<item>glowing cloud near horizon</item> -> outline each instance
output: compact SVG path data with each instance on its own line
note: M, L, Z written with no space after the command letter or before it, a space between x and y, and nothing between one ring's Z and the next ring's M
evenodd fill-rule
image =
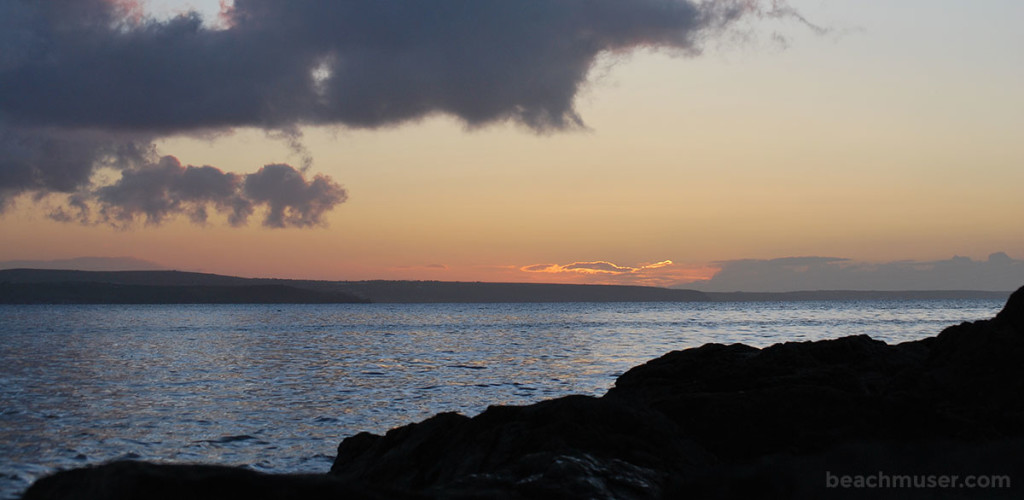
M689 268L677 264L669 260L633 266L624 266L605 261L584 261L567 264L537 264L520 267L521 272L542 274L551 277L559 275L567 276L588 277L590 282L605 284L626 284L656 286L668 286L710 279L718 269L706 267Z
M637 267L620 266L607 261L577 262L565 265L551 264L543 264L524 266L521 270L527 272L562 273L567 272L572 272L584 274L633 274L648 269L655 269L673 265L672 260L667 260L651 264L644 264Z

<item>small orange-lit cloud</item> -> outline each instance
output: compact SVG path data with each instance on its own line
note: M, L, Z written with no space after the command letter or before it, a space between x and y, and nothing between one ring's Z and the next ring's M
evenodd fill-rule
M602 284L659 286L670 286L708 280L720 269L706 266L694 267L685 267L668 260L658 262L642 264L635 266L622 266L606 261L576 262L569 264L537 264L525 266L518 269L522 272L543 276L543 281L571 282Z

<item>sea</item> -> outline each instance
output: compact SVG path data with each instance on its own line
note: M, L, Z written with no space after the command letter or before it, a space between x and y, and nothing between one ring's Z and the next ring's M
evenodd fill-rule
M0 305L0 498L16 498L33 480L59 470L123 459L235 465L266 472L327 472L341 439L364 431L379 433L450 410L473 416L491 405L522 405L570 394L602 395L625 370L668 352L713 343L743 343L756 346L864 335L893 344L936 335L946 326L993 317L1003 305L1003 300L889 300L879 301L479 304L192 305Z

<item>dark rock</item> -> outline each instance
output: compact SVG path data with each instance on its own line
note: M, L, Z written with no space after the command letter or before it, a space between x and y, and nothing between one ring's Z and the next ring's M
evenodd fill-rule
M932 498L1021 497L1021 486L985 489L937 488L843 489L828 482L839 475L942 476L989 475L1024 482L1024 313L1024 287L1013 294L997 318L952 326L932 338L892 345L861 336L814 342L791 342L760 349L742 345L713 344L667 354L624 373L604 397L570 396L526 406L495 406L473 418L447 413L389 431L384 437L363 433L343 440L328 476L268 476L222 468L115 464L60 473L35 483L25 498L80 498L63 494L80 484L102 491L142 491L155 486L187 495L224 491L223 481L254 498L278 498L274 485L293 483L308 499L338 491L354 498L398 497L397 492L434 498L557 498L620 499L671 498L861 498ZM107 468L129 467L130 475ZM165 478L183 476L181 484Z
M826 469L806 467L816 461L854 474L872 463L894 467L893 474L908 469L920 448L934 450L929 456L1007 458L1024 447L1024 288L1016 292L996 319L951 326L936 337L892 346L862 335L818 342L790 342L759 349L747 346L713 344L668 354L626 372L603 398L568 397L524 407L493 407L475 418L445 417L443 425L429 421L396 429L374 440L363 435L343 442L331 473L344 478L396 485L436 495L464 491L468 485L480 485L512 495L590 498L649 498L687 496L726 498L772 492L785 496L819 497ZM848 459L848 449L855 449L856 460ZM951 473L938 467L931 474Z
M235 467L202 465L157 464L135 461L120 461L97 466L64 471L37 481L26 491L22 500L84 499L127 500L141 499L154 500L178 500L182 499L207 500L235 498L246 499L334 499L373 500L426 498L419 495L382 486L370 487L320 474L272 475Z
M423 422L394 429L382 437L372 439L363 434L342 441L331 473L339 477L392 484L415 490L432 490L437 486L459 482L462 488L475 484L502 485L510 491L532 497L543 494L574 498L625 498L649 496L672 473L683 473L697 465L704 465L709 457L664 416L646 407L623 404L616 400L583 396L570 396L526 406L495 406L472 419L452 414L441 414ZM569 491L557 486L575 484Z

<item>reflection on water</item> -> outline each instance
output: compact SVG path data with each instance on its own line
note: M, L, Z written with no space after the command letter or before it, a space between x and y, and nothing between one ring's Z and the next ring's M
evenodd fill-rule
M602 394L624 370L669 351L714 342L740 342L760 346L788 340L813 340L862 333L892 343L933 335L949 324L991 317L1003 304L998 301L895 301L887 302L846 302L686 304L506 304L344 305L0 306L0 497L14 496L34 478L54 470L120 458L238 464L269 471L327 471L339 440L362 430L378 432L446 410L475 414L492 404L523 404L571 393Z

